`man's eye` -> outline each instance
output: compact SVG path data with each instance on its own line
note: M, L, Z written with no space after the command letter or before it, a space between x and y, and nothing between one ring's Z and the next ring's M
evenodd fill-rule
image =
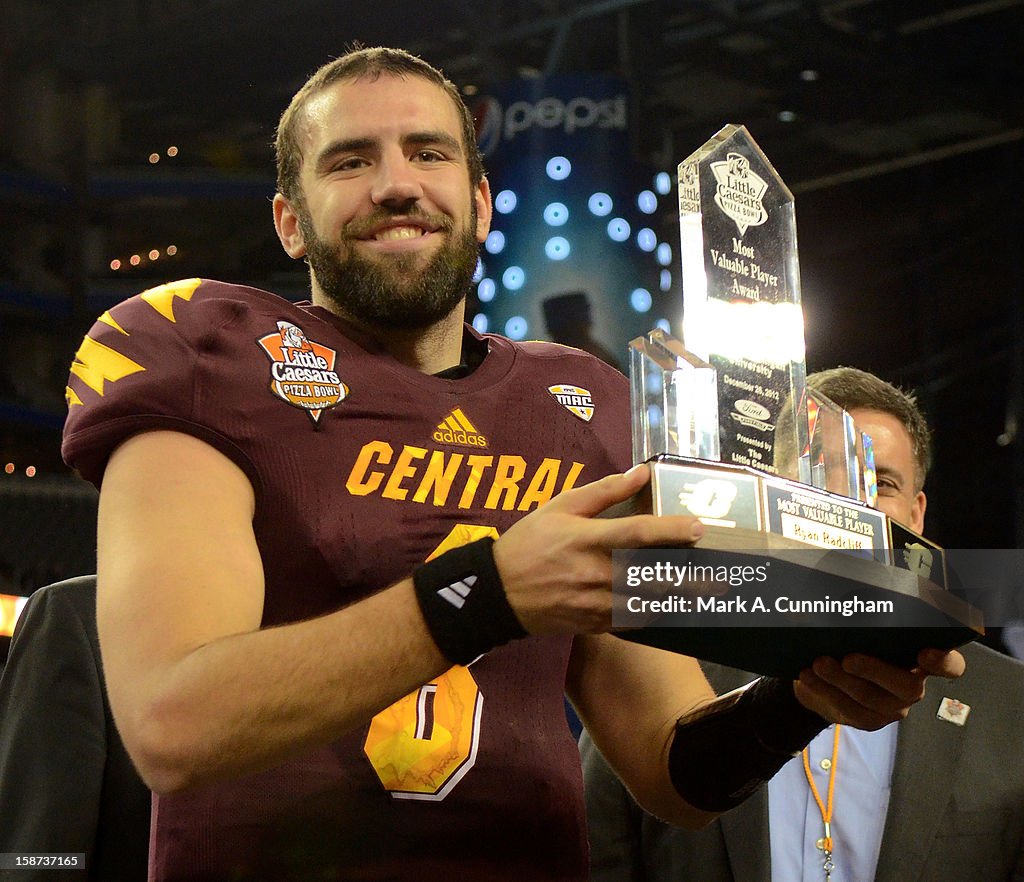
M421 150L416 153L417 160L428 163L442 161L445 157L436 151L432 150Z
M353 170L364 167L366 165L366 161L361 157L350 157L336 163L333 167L332 171L346 171Z

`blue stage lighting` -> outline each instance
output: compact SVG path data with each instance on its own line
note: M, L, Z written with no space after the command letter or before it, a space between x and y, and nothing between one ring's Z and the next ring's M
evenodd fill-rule
M473 328L479 333L487 333L489 323L486 315L480 313L475 315L472 321Z
M560 202L551 202L544 209L543 216L546 223L551 226L561 226L565 224L569 217L569 211L566 205Z
M502 282L505 288L511 291L518 291L524 284L526 279L524 270L518 266L510 266L504 272L502 276Z
M652 305L652 295L646 288L635 288L630 295L630 304L636 312L645 313L649 311Z
M666 292L672 289L672 273L667 269L662 269L660 275L659 286L661 291Z
M485 241L485 249L491 254L498 254L504 249L506 242L506 236L500 231L494 230L489 233Z
M671 328L670 324L668 320L664 318L659 318L655 324L657 328L661 329L666 333L671 333Z
M563 260L568 257L571 251L569 242L563 237L557 236L549 239L545 245L545 253L550 260Z
M478 257L476 267L473 275L471 281L475 283L479 282L484 276L486 272L485 266L481 258Z
M628 241L631 231L629 223L622 217L611 219L607 226L607 231L610 238L615 241L620 242Z
M588 207L592 214L599 217L607 216L611 211L613 207L613 201L610 195L604 192L595 192L589 198L588 203Z
M508 214L515 210L518 202L518 198L514 191L506 189L498 193L494 200L494 207L496 211L502 214Z
M514 340L521 340L526 336L528 329L528 324L525 318L521 316L513 316L505 323L505 335Z
M637 206L644 214L654 214L657 209L657 196L650 190L642 190L637 198Z
M657 236L653 230L649 228L642 228L637 235L637 243L640 249L646 252L653 252L657 246Z
M667 266L671 264L672 260L672 247L667 243L660 243L656 250L656 258L658 263L663 266Z
M496 294L496 284L491 278L483 278L480 282L477 289L477 296L480 302L489 302L493 300Z
M654 183L656 191L661 195L667 195L671 192L672 181L671 176L666 172L660 172L655 177Z
M565 156L554 156L546 163L546 173L552 180L559 181L565 180L571 173L572 167L570 162Z

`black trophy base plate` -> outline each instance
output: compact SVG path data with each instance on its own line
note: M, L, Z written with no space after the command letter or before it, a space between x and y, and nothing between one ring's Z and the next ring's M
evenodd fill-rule
M657 627L615 633L623 639L759 674L794 679L818 657L827 656L839 659L851 653L862 653L880 658L895 665L909 669L915 666L918 652L924 648L954 649L975 639L980 635L968 628L941 627L927 628L841 628L791 627L781 628L759 627L698 629L681 629Z
M848 618L836 613L743 615L742 626L730 626L738 620L714 614L662 614L638 623L615 619L616 637L756 673L794 679L818 657L842 658L851 653L868 654L905 668L915 667L920 649L933 648L948 651L984 635L979 612L948 591L905 570L839 552L815 549L789 539L755 531L709 527L695 550L727 563L771 561L772 583L756 589L770 609L776 594L799 600L858 597L865 600L892 600L896 610L890 615L867 614ZM738 588L727 593L711 592L723 598L746 596L750 606L754 594Z

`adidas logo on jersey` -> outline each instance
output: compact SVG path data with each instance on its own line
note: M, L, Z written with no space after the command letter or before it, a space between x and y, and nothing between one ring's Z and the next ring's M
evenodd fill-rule
M473 575L469 575L463 579L455 582L438 590L437 594L457 609L462 608L470 594L472 587L477 580L477 576Z
M591 420L595 411L593 399L589 390L569 384L558 384L548 387L548 392L564 407L571 413L586 422Z
M437 442L470 446L475 447L487 447L487 440L485 436L479 433L460 408L455 408L437 427L432 437Z

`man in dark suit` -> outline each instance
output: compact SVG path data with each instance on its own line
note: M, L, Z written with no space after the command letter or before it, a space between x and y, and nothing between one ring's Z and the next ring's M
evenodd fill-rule
M84 853L86 871L43 869L0 870L0 877L18 882L49 882L62 878L108 882L137 882L146 878L151 795L135 771L113 723L102 675L96 623L94 575L60 582L34 592L18 621L0 685L0 853Z
M963 648L968 672L954 684L937 683L899 726L889 805L875 877L876 882L1012 882L1024 881L1024 748L1020 720L1024 718L1024 664L975 643ZM691 833L669 825L642 811L605 763L585 732L581 741L591 847L591 882L795 882L772 879L768 815L767 787L702 830ZM704 670L716 691L725 692L754 678L733 669L705 663ZM944 698L954 698L971 709L963 726L936 717ZM843 821L837 804L837 824Z
M842 727L842 742L823 732L828 745L818 745L814 772L824 804L831 766L837 786L831 827L836 865L833 882L1024 882L1024 744L1020 724L1024 710L1024 665L978 644L963 648L968 673L954 684L936 683L897 728L862 734ZM611 771L586 733L581 738L591 850L592 882L798 882L802 879L825 879L821 849L822 823L799 758L783 768L773 782L701 831L687 832L663 823L642 811ZM913 398L872 375L849 367L808 376L808 383L847 409L874 441L879 485L879 508L921 533L926 503L923 486L930 460L928 430ZM720 694L749 682L754 675L719 665L703 664L711 684Z

